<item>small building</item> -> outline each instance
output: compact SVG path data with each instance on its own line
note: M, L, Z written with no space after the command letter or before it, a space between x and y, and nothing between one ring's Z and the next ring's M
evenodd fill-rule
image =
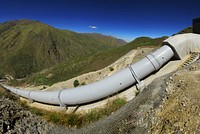
M196 18L194 19L193 20L193 27L192 25L193 29L193 33L195 33L200 34L200 18Z

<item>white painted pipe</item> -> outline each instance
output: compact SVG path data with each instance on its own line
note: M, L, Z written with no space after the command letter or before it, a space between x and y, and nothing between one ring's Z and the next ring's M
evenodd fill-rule
M148 55L143 59L134 64L129 65L128 67L117 73L111 76L97 82L87 85L71 89L65 89L58 91L34 91L19 89L5 85L1 85L5 88L16 94L34 101L51 104L64 106L65 105L77 105L92 102L106 97L114 94L136 83L140 83L140 80L144 78L161 67L174 56L178 59L182 59L185 56L191 52L200 52L200 35L191 33L189 34L184 34L173 36L164 41L164 46L152 53Z
M143 59L139 61L134 64L129 65L128 67L117 73L111 76L97 82L87 85L71 89L65 89L58 91L33 91L14 88L6 85L1 85L5 88L25 98L39 102L51 104L64 106L65 105L77 105L91 102L104 98L108 96L116 93L134 84L147 76L153 72L157 70L164 64L173 57L174 54L172 50L169 46L166 45L152 53L148 55Z

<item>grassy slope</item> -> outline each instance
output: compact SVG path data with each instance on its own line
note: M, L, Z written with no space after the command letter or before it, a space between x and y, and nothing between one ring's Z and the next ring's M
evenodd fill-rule
M105 43L106 44L110 44L112 46L123 46L124 44L124 40L119 39L115 39L117 38L111 36L107 36L97 33L85 33L82 35L88 36L94 39L95 40L100 40L100 41Z
M74 57L85 55L113 48L114 47L123 45L127 42L119 42L117 39L111 38L115 42L104 41L110 39L109 37L105 36L97 37L88 35L80 34L73 32L65 30L60 30L41 23L37 21L23 20L19 20L17 21L11 21L0 24L0 58L1 62L0 67L0 72L4 72L12 75L18 78L24 77L40 70L51 66L61 62L61 61L68 60Z
M33 83L37 85L45 84L46 85L51 85L56 82L63 81L88 72L98 70L109 65L131 50L142 46L157 46L161 45L163 40L167 38L165 37L164 37L153 39L146 37L140 37L142 38L138 38L124 46L110 50L105 51L80 57L73 58L67 62L63 62L59 64L54 66L50 69L35 74L26 80L27 83ZM48 78L49 74L53 75L49 77Z
M190 26L186 28L177 33L178 34L191 33L193 33L192 28L192 26Z

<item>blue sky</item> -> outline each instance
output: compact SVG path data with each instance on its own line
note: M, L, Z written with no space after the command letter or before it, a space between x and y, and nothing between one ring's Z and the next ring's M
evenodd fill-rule
M60 29L66 29L71 30L77 32L95 32L114 36L129 41L133 40L134 38L142 36L157 37L165 35L169 36L191 25L192 23L192 19L195 18L200 17L200 0L133 0L0 0L0 22L9 21L7 20L24 19L39 20L39 21Z

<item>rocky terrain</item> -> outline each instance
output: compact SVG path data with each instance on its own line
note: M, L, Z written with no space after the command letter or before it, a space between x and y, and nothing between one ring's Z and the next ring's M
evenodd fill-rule
M37 116L33 114L28 110L20 105L19 101L19 97L15 96L15 95L8 92L1 88L0 89L0 133L5 134L38 134L57 133L66 133L71 130L69 129L64 128L66 127L58 126L48 122L42 118Z
M1 120L0 127L1 133L43 133L47 132L46 122L38 117L34 116L36 115L31 114L31 112L26 110L17 103L18 100L17 97L12 97L14 96L10 95L1 89L0 104L0 122Z
M168 81L166 82L167 86L166 90L168 94L165 98L162 105L159 106L159 108L153 110L153 117L151 120L151 126L149 130L150 133L200 133L200 95L199 91L200 83L199 84L200 76L200 61L198 61L198 62L190 66L178 71L171 75Z

